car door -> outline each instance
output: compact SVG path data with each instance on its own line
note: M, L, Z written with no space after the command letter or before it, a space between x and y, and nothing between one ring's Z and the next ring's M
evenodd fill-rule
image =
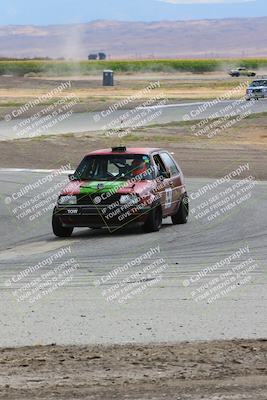
M169 192L169 202L171 196L171 200L172 204L168 203L167 204L170 209L171 212L173 212L177 209L182 197L184 190L183 177L181 172L178 166L174 160L168 152L161 152L160 155L166 169L170 176L169 180L169 184L171 189L171 192Z
M164 216L172 214L174 211L175 207L173 187L174 185L174 181L169 171L162 158L161 153L157 153L153 155L153 159L158 171L158 179L157 192L160 197L162 207L163 215Z

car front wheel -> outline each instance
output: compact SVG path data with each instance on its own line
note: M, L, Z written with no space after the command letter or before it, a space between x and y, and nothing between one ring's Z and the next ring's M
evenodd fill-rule
M54 235L58 237L69 237L72 235L73 229L74 228L68 227L63 227L58 216L55 214L53 214L52 221L52 227Z
M189 214L189 199L187 194L184 194L184 195L180 203L179 208L177 212L171 218L174 225L187 223Z
M144 232L148 233L152 232L156 232L159 231L162 225L162 211L160 206L156 206L158 207L155 207L150 211L147 219L143 227Z

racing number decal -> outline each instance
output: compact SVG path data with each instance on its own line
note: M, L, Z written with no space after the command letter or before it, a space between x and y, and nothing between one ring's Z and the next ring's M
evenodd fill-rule
M172 189L170 188L166 188L168 189L165 189L166 196L165 207L166 209L171 207L172 205Z

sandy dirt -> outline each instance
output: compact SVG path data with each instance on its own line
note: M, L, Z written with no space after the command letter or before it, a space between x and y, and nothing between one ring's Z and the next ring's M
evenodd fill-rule
M98 400L123 399L197 400L201 399L212 400L245 400L267 400L267 340L235 340L231 341L151 345L95 346L91 347L63 346L52 345L0 350L0 398L5 400L30 399L62 399L66 400L81 399L94 399Z

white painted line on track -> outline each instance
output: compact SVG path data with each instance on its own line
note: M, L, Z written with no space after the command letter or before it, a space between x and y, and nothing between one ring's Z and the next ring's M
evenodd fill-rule
M136 109L141 109L160 108L173 108L190 106L194 106L203 105L209 103L212 105L210 106L215 106L222 103L231 103L237 100L224 100L218 101L220 100L212 99L214 100L209 100L200 102L182 103L176 104L172 104L160 105L141 107L136 107ZM215 100L216 101L218 102L215 104L213 104Z

